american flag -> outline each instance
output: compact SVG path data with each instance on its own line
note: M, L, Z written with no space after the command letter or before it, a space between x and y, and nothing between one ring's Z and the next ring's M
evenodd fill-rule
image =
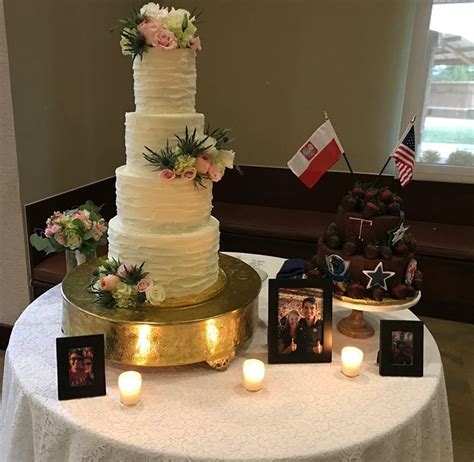
M412 124L408 131L396 147L392 156L395 160L401 186L404 187L412 180L415 157L415 136L414 125Z

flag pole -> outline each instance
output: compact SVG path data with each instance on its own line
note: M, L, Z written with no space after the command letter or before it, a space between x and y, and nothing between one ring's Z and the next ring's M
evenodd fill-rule
M352 176L355 185L357 179L350 164L346 155L344 151L342 154L350 172ZM329 120L329 117L327 112L325 111L324 110L325 121Z
M391 158L392 158L393 152L392 152L387 159L382 169L378 175L374 183L374 186L376 186L378 182L378 181L386 168ZM397 147L400 143L402 139L403 140L413 124L415 123L416 119L416 115L414 115L411 120L410 123L397 144Z

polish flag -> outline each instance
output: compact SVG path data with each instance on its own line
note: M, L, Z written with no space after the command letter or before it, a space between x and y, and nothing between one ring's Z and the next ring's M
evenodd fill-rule
M291 159L288 163L290 169L308 188L312 188L319 180L326 171L330 169L339 159L343 153L343 149L329 120L326 120L311 136Z

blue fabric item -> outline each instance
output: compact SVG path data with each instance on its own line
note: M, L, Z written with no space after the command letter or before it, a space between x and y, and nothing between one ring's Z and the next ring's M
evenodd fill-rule
M304 273L305 264L305 260L301 259L290 259L285 261L282 267L279 271L276 277L278 279L301 279Z

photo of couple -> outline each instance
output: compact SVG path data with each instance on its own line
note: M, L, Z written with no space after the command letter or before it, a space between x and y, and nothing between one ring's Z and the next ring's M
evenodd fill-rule
M77 348L69 349L68 353L69 365L69 387L76 387L92 385L94 381L93 360L93 349L90 347L85 347L83 348Z
M290 355L295 357L304 356L321 355L323 352L323 329L324 325L323 314L323 290L318 288L293 289L291 288L280 288L278 291L278 353L282 355Z

